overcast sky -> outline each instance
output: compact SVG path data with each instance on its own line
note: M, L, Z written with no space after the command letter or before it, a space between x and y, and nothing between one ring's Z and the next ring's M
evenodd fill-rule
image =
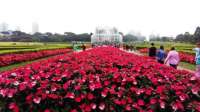
M157 34L169 36L174 36L180 33L184 33L186 31L193 33L196 27L200 25L200 0L0 0L0 23L5 22L9 24L10 28L14 29L18 25L22 31L31 32L32 30L32 22L38 22L39 26L39 30L42 32L55 32L62 33L66 31L71 31L76 33L93 32L96 26L114 26L118 28L121 32L127 33L131 31L141 32L143 35L147 36L151 34Z

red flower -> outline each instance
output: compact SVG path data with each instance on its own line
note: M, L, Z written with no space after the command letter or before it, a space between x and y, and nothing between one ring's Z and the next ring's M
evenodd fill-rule
M151 95L152 94L152 90L150 89L148 89L145 91L146 95Z
M184 108L181 102L177 101L175 102L171 105L173 110L176 110L174 111L178 110L182 110L183 112Z
M51 112L51 110L47 109L46 108L44 112Z
M48 97L51 99L55 99L55 100L60 98L61 97L55 94L48 94ZM45 96L46 96L46 95L45 94Z
M34 103L39 104L41 100L41 98L37 96L33 99L33 101Z
M137 103L138 103L139 106L144 106L145 104L143 100L139 99Z
M157 100L153 98L150 100L150 104L154 104L157 103Z
M85 110L86 112L90 112L91 110L91 106L90 105L86 105Z
M162 102L160 99L159 104L160 102L160 106L163 110L165 108L165 104L163 100Z
M75 97L74 93L68 92L65 97L67 98L74 99Z
M16 103L10 103L9 105L9 109L13 111L14 112L19 112L19 109Z
M126 105L125 109L127 110L125 111L131 111L131 106L130 105Z
M74 109L69 112L79 112L75 109Z
M187 111L183 109L190 111L198 111L200 105L197 97L199 96L200 89L198 80L193 78L194 74L187 72L188 71L173 70L169 67L159 64L153 59L143 56L139 56L111 47L99 47L93 49L84 51L84 52L61 55L44 60L32 63L22 67L0 73L0 96L2 101L6 101L4 106L0 107L4 110L8 110L19 109L25 111L24 109L32 110L36 110L40 112L46 111L56 110L56 108L63 110L75 112L80 111L116 111L119 107L123 109L120 111L131 111L148 112L164 110L165 111ZM13 109L9 109L9 105L14 101L18 103L10 107ZM24 98L27 100L18 100ZM174 98L174 102L170 100ZM48 110L49 107L53 110ZM171 106L171 108L167 107Z
M115 99L114 102L115 104L120 105L121 105L121 101L119 99Z
M13 96L16 92L16 90L15 89L11 89L7 92L7 96L10 98L14 97Z
M78 86L75 86L75 90L78 90L76 91L81 90L81 86L80 85L76 85Z
M105 88L101 93L102 98L103 97L106 97L108 93L109 90Z
M68 89L69 84L67 82L63 85L63 89L66 90Z
M57 49L55 50L43 50L35 52L31 52L17 53L1 55L0 58L0 67L3 66L9 65L12 64L26 61L30 61L36 59L46 57L60 54L64 54L64 53L72 51L69 49Z
M104 81L104 85L107 86L111 83L108 81Z
M192 88L192 93L196 95L198 95L199 88Z
M22 83L19 85L19 90L22 91L26 89L26 84Z
M6 89L2 89L1 88L0 93L4 98L7 94L8 90Z
M81 102L82 98L81 100L81 97L76 97L75 100L77 102Z
M87 97L89 100L93 100L94 99L94 95L92 93L88 93Z
M158 86L156 92L160 94L163 92L164 92L165 88L164 86Z

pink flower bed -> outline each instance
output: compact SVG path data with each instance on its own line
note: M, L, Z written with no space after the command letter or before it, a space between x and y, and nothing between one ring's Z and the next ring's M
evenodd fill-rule
M0 73L0 98L4 105L1 107L1 111L26 112L24 111L35 112L100 112L98 111L107 112L122 112L126 111L135 112L170 112L174 111L179 112L187 111L188 112L193 111L198 112L200 109L200 82L190 73L186 71L181 71L162 65L147 57L139 56L119 50L120 49L109 47L100 47L82 52L56 56L50 59L30 64L24 67L9 71Z
M12 64L22 62L29 61L41 58L55 55L67 53L68 52L72 50L68 49L55 49L53 50L45 50L34 52L29 52L18 54L12 54L0 55L0 67L3 66L11 65Z
M142 53L148 53L148 48L142 48L144 49L139 49L139 52Z
M183 52L179 52L180 60L184 62L189 62L187 63L195 64L195 56L191 54ZM148 53L148 48L143 48L145 49L140 49L139 52L144 53Z
M195 56L194 55L183 52L180 52L179 54L181 61L187 62L193 64L195 64Z

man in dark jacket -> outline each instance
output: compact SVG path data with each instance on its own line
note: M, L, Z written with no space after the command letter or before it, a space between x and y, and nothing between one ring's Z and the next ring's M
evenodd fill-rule
M152 57L156 57L156 46L155 48L154 43L151 43L151 47L149 49L149 56Z

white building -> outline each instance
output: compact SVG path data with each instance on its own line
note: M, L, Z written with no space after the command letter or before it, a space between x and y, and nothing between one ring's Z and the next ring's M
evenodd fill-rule
M32 25L32 34L34 34L38 32L39 32L39 24L37 22L33 22Z
M4 32L8 31L8 24L4 22L0 24L0 32Z
M119 32L114 26L113 28L107 27L97 27L94 34L92 35L91 39L91 43L94 44L101 44L99 45L106 44L121 44L123 43L122 36Z

